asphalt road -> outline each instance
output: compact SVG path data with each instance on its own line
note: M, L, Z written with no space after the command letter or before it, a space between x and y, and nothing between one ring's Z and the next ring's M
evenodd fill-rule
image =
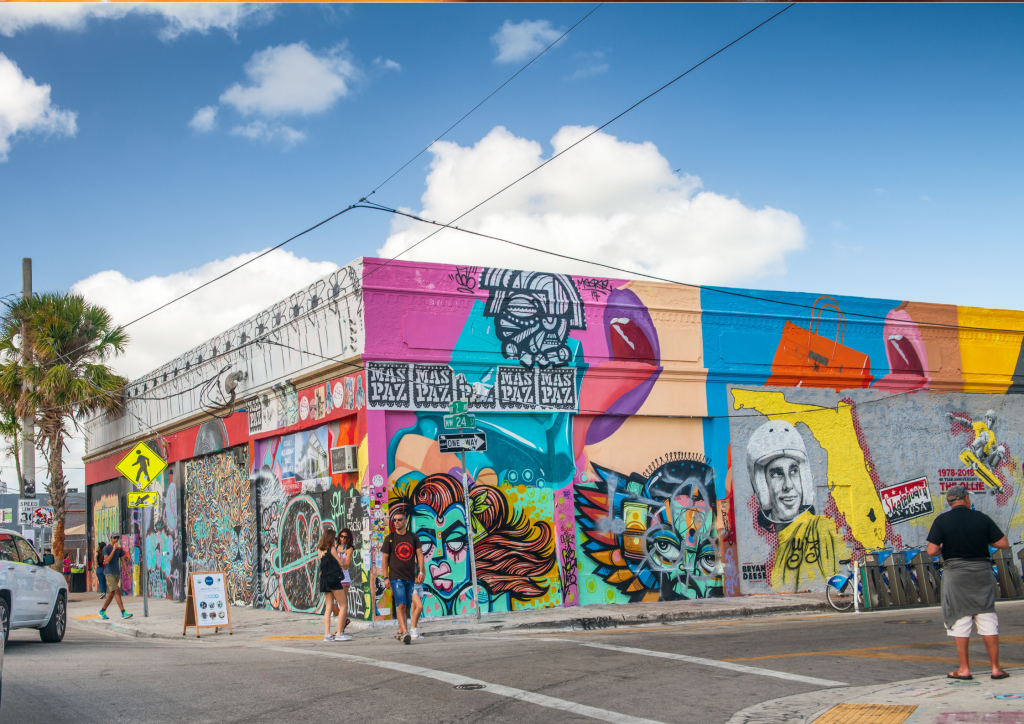
M384 634L362 634L347 644L300 638L254 641L133 639L96 630L73 621L63 644L41 644L36 631L13 631L4 663L0 724L123 722L283 722L287 721L378 722L613 722L639 724L652 722L725 723L736 711L762 701L829 687L825 680L859 686L942 674L954 668L955 652L942 627L937 608L882 613L776 617L582 632L427 637L406 647ZM1005 665L1024 665L1024 601L999 604ZM483 689L459 690L456 684L484 684ZM972 645L972 654L985 659L980 641ZM982 673L987 662L979 660L976 671Z

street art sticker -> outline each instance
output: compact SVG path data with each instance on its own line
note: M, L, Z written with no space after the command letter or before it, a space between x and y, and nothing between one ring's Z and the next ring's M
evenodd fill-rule
M891 523L899 523L933 513L933 505L928 485L927 478L919 478L885 488L879 491L886 517Z
M482 610L488 612L516 610L529 607L546 597L552 600L545 605L558 605L558 581L553 530L549 520L535 519L548 513L538 505L550 501L550 495L530 496L525 488L511 489L478 483L470 488L470 523L467 529L465 497L461 481L449 474L438 473L425 476L414 474L405 476L392 485L389 494L389 519L400 512L407 514L423 551L426 568L424 586L424 616L467 614L474 608L469 557L469 535L472 530Z
M671 453L652 470L625 475L592 462L596 478L576 485L576 518L583 554L597 565L593 573L632 602L718 597L723 595L722 567L719 562L718 535L715 523L715 489L712 469L702 455L687 453Z
M193 570L223 571L229 595L234 603L250 604L257 592L256 508L245 464L239 465L235 457L235 450L185 462L185 522L189 563Z

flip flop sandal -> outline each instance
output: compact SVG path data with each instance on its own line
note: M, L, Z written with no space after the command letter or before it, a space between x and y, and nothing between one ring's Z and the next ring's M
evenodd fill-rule
M1009 673L1004 671L1002 674L996 675L995 674L991 675L991 679L995 680L999 680L1009 678L1010 674Z
M964 676L960 676L952 674L947 674L947 678L949 679L966 681L973 680L973 676L971 675Z

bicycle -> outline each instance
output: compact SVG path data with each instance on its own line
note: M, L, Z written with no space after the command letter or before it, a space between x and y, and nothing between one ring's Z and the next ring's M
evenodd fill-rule
M852 559L843 559L838 562L846 566L848 575L836 574L828 579L826 589L826 600L836 610L841 612L850 610L857 602L855 597L860 596L860 603L863 604L863 588L860 581L859 572L859 567L853 563Z

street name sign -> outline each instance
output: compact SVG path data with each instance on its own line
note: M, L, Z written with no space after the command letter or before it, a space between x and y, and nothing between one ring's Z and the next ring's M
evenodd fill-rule
M128 508L134 508L155 507L158 503L158 492L128 492Z
M452 415L448 415L444 417L444 428L448 429L471 428L476 426L476 419L474 415L466 414L456 414Z
M167 467L167 463L161 458L145 443L139 443L117 464L116 469L133 483L138 490L145 490L158 475Z
M486 433L469 433L471 434L438 435L439 448L441 453L474 452L483 452L487 450Z
M449 404L449 410L452 415L465 414L468 412L468 401L464 400L456 400Z

